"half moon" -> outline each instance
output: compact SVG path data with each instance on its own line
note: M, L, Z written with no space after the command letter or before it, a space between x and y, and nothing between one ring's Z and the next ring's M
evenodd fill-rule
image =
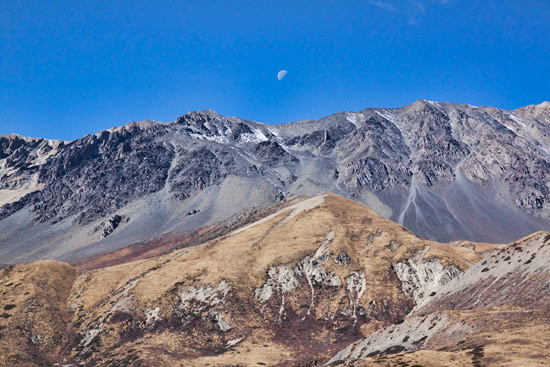
M280 70L277 75L277 79L280 81L281 80L286 76L287 72L287 70Z

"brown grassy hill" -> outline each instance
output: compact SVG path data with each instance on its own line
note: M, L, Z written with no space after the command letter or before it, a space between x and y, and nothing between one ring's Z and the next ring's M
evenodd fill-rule
M71 343L72 332L68 328L72 315L68 307L67 302L74 281L77 275L77 271L69 265L61 262L47 260L28 264L13 266L0 271L0 366L46 366L66 353L65 347Z
M93 366L165 366L293 365L312 366L326 361L339 350L391 325L400 324L416 306L437 295L437 290L481 260L486 252L503 246L471 243L442 244L424 240L358 203L329 194L306 198L295 198L263 218L210 241L150 258L79 273L69 265L56 262L40 262L5 269L0 282L0 303L7 315L0 319L0 364L42 366L56 363Z
M415 310L400 324L381 329L364 339L349 346L334 357L328 365L363 366L371 365L396 366L550 366L550 232L538 232L506 247L492 251L481 261L471 267L463 274L440 287L436 295L419 303Z

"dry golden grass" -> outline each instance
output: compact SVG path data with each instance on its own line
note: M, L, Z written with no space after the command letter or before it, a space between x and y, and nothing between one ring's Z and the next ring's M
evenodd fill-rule
M154 258L97 270L80 276L75 285L75 290L81 297L86 310L132 279L142 277L133 292L141 304L150 304L155 302L177 283L217 285L221 280L229 281L241 297L250 297L254 289L262 285L269 267L281 264L293 264L316 251L329 232L334 232L334 238L329 249L334 253L345 252L353 259L352 270L363 271L367 274L369 287L363 296L364 301L391 297L397 304L402 293L397 283L389 287L387 273L392 263L406 259L415 252L429 248L425 256L440 258L445 264L454 264L462 269L480 260L480 253L464 247L451 246L423 240L392 222L379 216L361 204L333 195L328 194L311 209L302 212L288 220L293 210L287 208L274 215L268 220L197 247L181 250ZM342 278L350 272L333 264L327 267ZM333 310L337 304L328 307Z
M365 273L367 287L360 300L362 305L367 305L374 301L395 317L404 317L412 302L402 289L401 284L392 271L392 263L402 261L419 252L428 258L437 258L446 265L455 265L463 270L480 259L483 253L499 245L465 243L450 245L420 239L411 232L384 218L359 203L330 194L312 198L296 198L279 211L265 219L198 246L177 250L167 254L81 273L74 281L76 270L70 266L57 263L41 263L21 266L0 282L0 293L8 280L20 283L18 291L9 290L2 295L19 300L36 282L31 268L49 280L44 289L51 290L54 303L63 302L65 309L73 307L72 321L79 325L92 324L113 309L124 289L127 305L143 314L145 310L159 307L161 316L173 312L177 298L175 290L190 286L217 286L222 279L230 283L235 296L249 304L254 302L254 290L264 285L269 267L281 265L294 266L306 256L312 256L324 242L332 254L346 253L352 261L348 266L342 266L331 260L322 265L326 270L338 276L344 286L334 290L332 296L315 299L316 317L320 318L335 314L348 299L344 280L354 271ZM234 319L228 312L226 316L232 325L245 324L250 332L238 345L219 355L197 356L191 359L182 357L190 354L185 344L194 337L169 329L147 334L140 339L128 341L125 345L118 345L117 323L110 325L108 331L103 331L102 348L112 348L114 354L137 353L142 360L160 365L203 366L281 364L304 357L304 351L299 352L299 341L294 349L276 339L270 331L258 329L265 324L264 315L254 314ZM366 335L386 325L388 320L373 320L361 326L361 331ZM460 353L438 353L451 366L462 366ZM286 301L288 306L297 309L304 305L304 299L289 297ZM422 365L437 352L425 351L417 353ZM312 338L330 341L329 331L322 330ZM0 348L18 348L11 342L6 342L1 338ZM321 358L330 357L322 352L316 351ZM38 323L42 329L49 326ZM128 255L123 249L119 254Z
M23 365L31 365L37 354L52 357L60 354L63 344L66 339L67 325L70 320L69 311L67 307L67 298L70 293L72 284L76 275L76 269L67 264L56 261L47 260L34 263L26 264L5 269L0 271L0 316L0 366Z
M481 251L487 251L491 246L475 244L475 250L465 247L425 241L360 204L331 194L311 199L296 198L280 211L262 220L202 245L175 251L165 255L83 273L75 282L70 302L82 305L87 320L94 320L107 312L111 305L108 301L117 291L135 279L140 279L130 292L134 305L148 309L160 306L162 314L172 307L166 295L175 287L205 285L216 286L222 280L228 281L238 297L250 301L255 290L263 285L269 268L278 265L292 266L305 257L313 255L332 231L334 238L327 243L329 251L335 254L344 252L353 260L349 266L343 267L331 261L323 266L343 281L353 271L365 272L367 280L367 288L360 301L364 306L373 300L387 303L394 313L407 313L402 305L411 303L391 271L391 263L404 260L419 251L425 251L425 257L436 257L446 264L452 264L462 269L479 260ZM185 362L189 365L241 364L255 363L269 355L270 364L298 357L284 346L273 342L269 334L261 333L249 336L231 352ZM146 343L153 348L168 348L171 352L163 358L174 361L170 353L177 353L181 341L176 334L165 332L148 337ZM316 300L315 305L321 314L317 316L334 314L341 306L341 300L347 297L345 287L341 287L333 297ZM360 328L365 335L385 325L383 321L374 320ZM249 327L262 326L262 321L252 314L248 320L228 320L232 323L245 321ZM304 301L290 297L286 300L289 306L299 308ZM149 349L138 347L145 359ZM328 337L319 334L320 339Z

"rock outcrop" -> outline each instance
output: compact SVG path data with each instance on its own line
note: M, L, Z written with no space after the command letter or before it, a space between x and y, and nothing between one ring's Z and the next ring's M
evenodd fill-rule
M523 365L544 366L550 359L550 353L544 345L550 333L550 232L539 232L506 246L487 252L484 259L455 276L447 271L438 286L432 286L433 292L429 297L417 298L416 307L402 322L376 331L361 341L352 344L335 355L326 366L367 366L373 363L383 363L390 366L417 365L443 366L448 365L486 365L490 366ZM407 266L410 270L402 283L408 291L412 278L421 279L415 276L414 266ZM404 262L419 264L413 257Z

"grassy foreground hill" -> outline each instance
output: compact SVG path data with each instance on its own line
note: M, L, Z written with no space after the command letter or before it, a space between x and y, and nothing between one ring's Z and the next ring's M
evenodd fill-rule
M43 261L4 268L0 276L0 365L15 366L83 365L88 366L314 366L328 362L332 365L425 365L509 365L495 357L502 349L519 361L548 361L548 327L550 235L540 232L509 246L467 242L445 244L424 240L358 203L332 194L310 197L297 197L271 209L270 214L202 243L117 265L93 269L89 263L79 269L58 261Z

